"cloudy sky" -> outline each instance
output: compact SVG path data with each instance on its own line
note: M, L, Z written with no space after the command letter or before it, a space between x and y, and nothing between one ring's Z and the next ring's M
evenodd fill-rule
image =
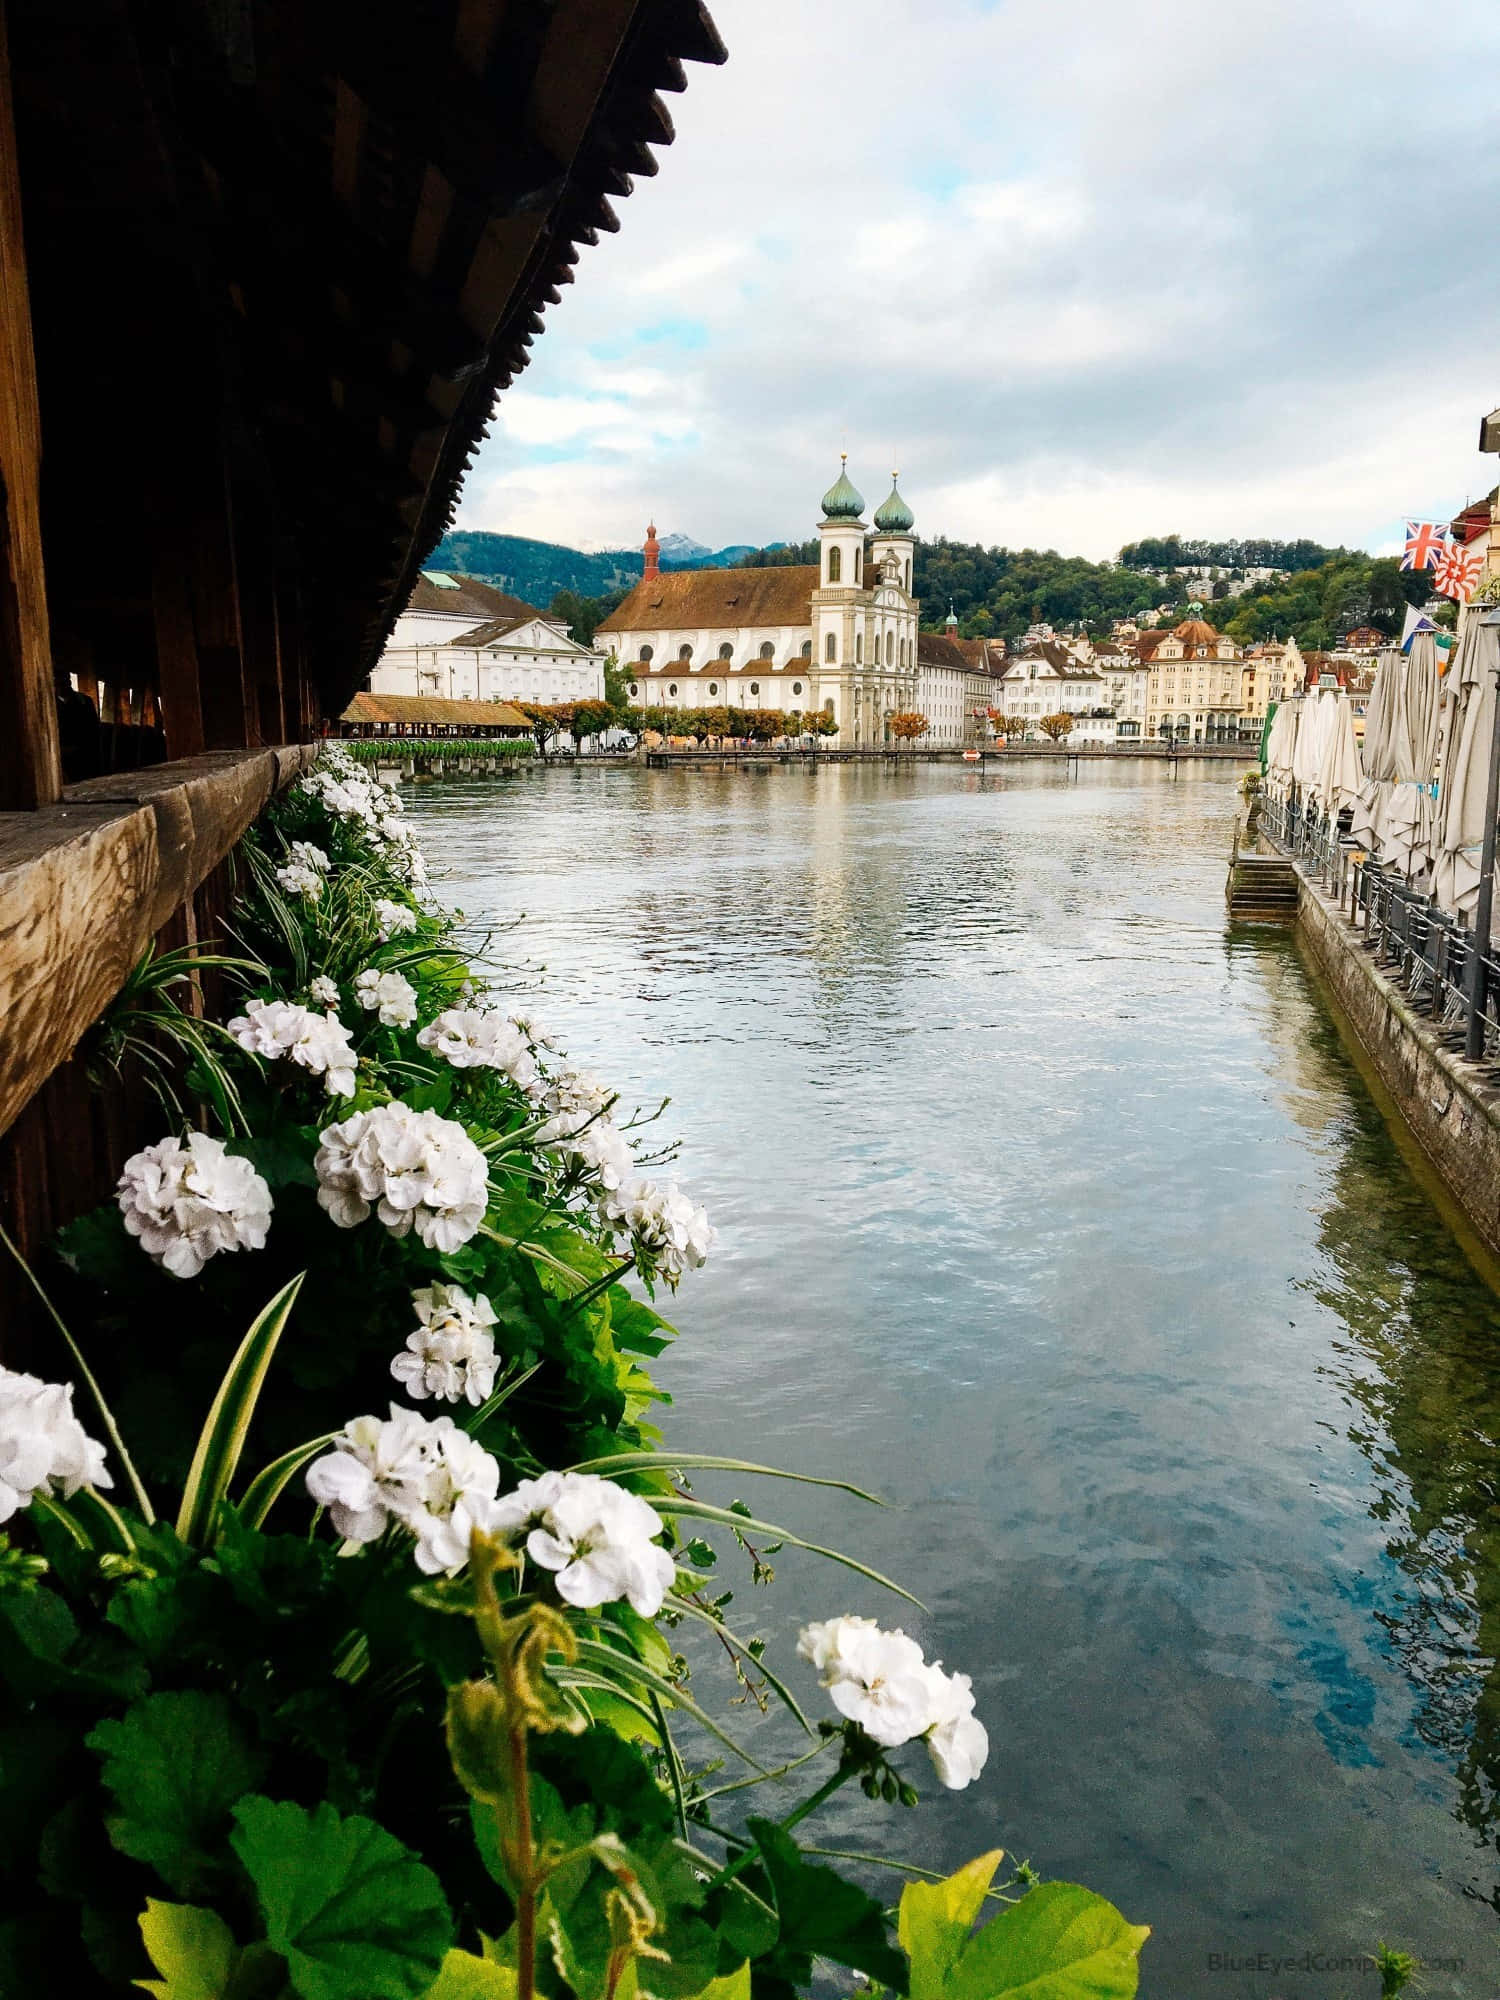
M1500 403L1500 122L1494 104L1500 9L1488 0L1424 9L1386 0L864 0L708 0L731 56L724 69L690 68L688 93L668 100L679 136L620 209L622 233L587 249L469 479L459 523L594 547L638 544L647 517L712 545L805 536L846 445L852 474L873 506L897 464L921 533L1103 556L1143 533L1299 535L1381 549L1407 513L1451 511L1496 476L1474 449L1479 414Z

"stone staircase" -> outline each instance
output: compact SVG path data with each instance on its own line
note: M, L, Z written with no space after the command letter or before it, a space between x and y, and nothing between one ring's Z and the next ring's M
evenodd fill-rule
M1298 915L1298 892L1296 871L1290 859L1274 853L1244 853L1236 851L1231 860L1226 888L1230 922L1293 924Z

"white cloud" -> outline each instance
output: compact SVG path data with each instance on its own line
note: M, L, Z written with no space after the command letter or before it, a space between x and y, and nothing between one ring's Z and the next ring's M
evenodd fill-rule
M871 0L856 18L819 0L710 0L732 55L725 70L689 69L689 91L672 105L679 139L622 208L623 233L584 256L473 474L462 523L598 544L638 542L647 516L711 542L807 534L844 442L866 497L879 500L894 452L922 531L1102 554L1146 532L1288 533L1363 543L1407 511L1442 511L1491 482L1472 446L1478 412L1494 401L1495 284L1486 260L1435 223L1442 191L1461 184L1465 216L1484 216L1500 196L1500 144L1485 86L1500 50L1500 13L1481 0L1456 0L1439 35L1413 34L1409 7L1392 0L1318 9L1294 0L1208 10L1197 0L1076 0L1065 19L1045 0Z

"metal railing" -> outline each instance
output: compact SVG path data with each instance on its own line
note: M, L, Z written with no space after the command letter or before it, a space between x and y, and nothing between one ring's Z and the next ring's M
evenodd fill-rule
M1402 990L1411 1007L1432 1019L1442 1040L1461 1054L1471 1007L1469 987L1474 943L1472 932L1431 898L1370 856L1329 818L1294 802L1263 799L1259 823L1275 845L1320 878L1322 886L1360 936L1360 943L1390 980ZM1480 993L1486 1059L1500 1055L1500 959L1493 950L1482 959Z

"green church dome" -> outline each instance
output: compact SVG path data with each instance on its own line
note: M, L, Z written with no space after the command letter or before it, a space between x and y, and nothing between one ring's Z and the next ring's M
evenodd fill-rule
M863 512L864 500L847 476L847 454L841 456L841 470L838 480L823 497L822 506L825 519L836 521L843 520L854 521L859 519Z
M893 472L893 485L891 493L874 515L874 526L878 530L890 533L908 533L914 525L914 516L896 487L900 473Z

